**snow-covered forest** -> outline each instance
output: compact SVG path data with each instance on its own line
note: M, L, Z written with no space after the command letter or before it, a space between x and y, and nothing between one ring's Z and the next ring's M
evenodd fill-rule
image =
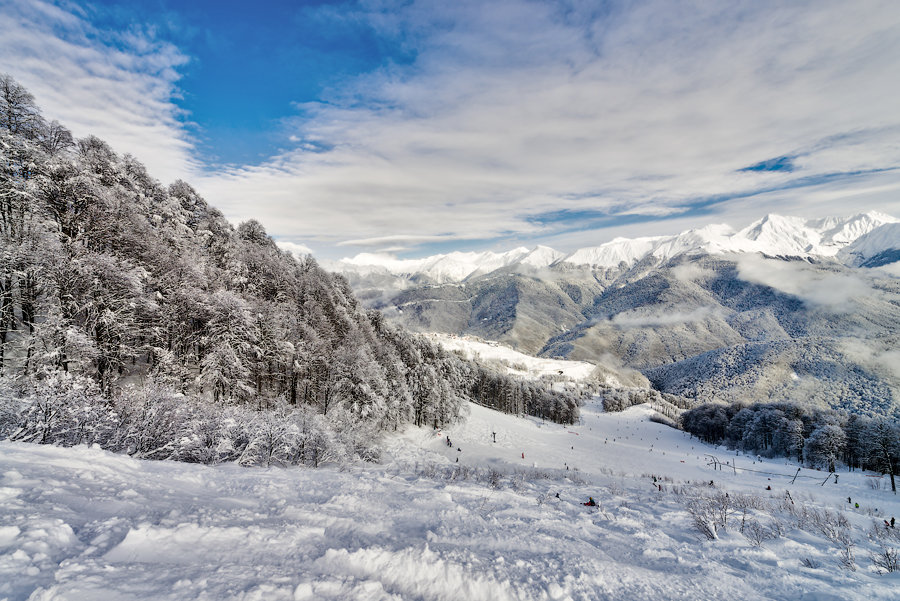
M360 307L344 279L326 272L309 256L298 258L279 248L254 219L233 227L185 181L161 186L133 155L120 156L95 136L76 140L62 124L44 121L31 93L5 74L0 80L0 373L3 378L1 435L20 440L69 444L89 442L143 456L204 461L239 458L252 463L318 463L324 451L368 457L377 433L408 423L440 427L457 419L469 397L489 406L565 422L577 419L577 396L536 382L522 381L477 365L386 323L379 314Z
M815 467L834 472L840 463L850 469L868 469L889 476L892 490L896 491L895 476L900 465L900 430L894 421L882 418L875 418L833 410L825 410L797 404L773 403L741 404L708 403L689 410L680 415L682 428L708 443L728 445L732 448L769 457L790 457Z

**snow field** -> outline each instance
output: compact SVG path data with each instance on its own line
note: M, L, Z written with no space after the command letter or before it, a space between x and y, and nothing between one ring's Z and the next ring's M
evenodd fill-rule
M868 553L877 546L866 535L876 520L900 513L900 506L890 491L870 489L866 475L841 473L839 484L820 485L825 475L809 469L791 486L788 478L749 472L712 471L706 453L747 468L793 475L797 468L782 461L761 461L703 445L681 433L649 421L650 410L638 406L619 414L602 414L597 403L584 407L582 424L566 426L512 417L472 405L469 420L445 431L411 428L387 441L383 465L317 469L264 469L141 461L85 447L69 449L0 442L0 599L46 601L85 599L312 600L418 600L773 599L896 599L897 573L879 575L871 568ZM799 506L847 517L855 543L857 571L838 568L838 545L811 527L800 528L785 518L785 533L756 547L737 529L737 512L716 540L705 540L694 527L686 505L695 494L751 493L766 503L781 503L787 489ZM763 510L751 510L751 517L766 525L774 518ZM599 502L598 508L581 505L590 495ZM860 503L859 511L846 503L847 495Z
M547 375L554 376L558 375L575 380L587 380L597 367L589 362L536 357L524 354L499 343L478 341L471 338L439 333L428 333L423 335L446 350L461 352L466 359L480 358L503 363L508 366L508 373L534 379Z

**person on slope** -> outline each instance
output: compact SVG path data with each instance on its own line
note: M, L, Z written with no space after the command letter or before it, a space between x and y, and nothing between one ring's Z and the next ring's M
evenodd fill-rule
M587 502L583 503L583 505L588 506L597 506L597 504L593 498L594 497L589 497L589 499Z

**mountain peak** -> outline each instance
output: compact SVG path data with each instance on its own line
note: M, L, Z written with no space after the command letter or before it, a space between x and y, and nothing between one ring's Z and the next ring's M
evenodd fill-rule
M535 267L547 267L563 258L565 254L546 246L538 245L527 254L520 262L527 265Z
M837 256L840 261L852 266L861 266L874 267L893 262L900 259L900 221L895 220L883 224L858 238L840 250Z
M874 210L845 217L827 217L812 219L770 213L737 232L727 224L711 224L672 235L630 238L618 237L597 246L582 248L566 255L546 246L537 246L531 249L521 247L505 252L457 252L418 259L398 259L390 256L364 253L350 259L345 259L334 266L337 270L361 273L367 271L385 271L403 277L421 274L439 283L458 282L503 268L519 265L542 268L561 262L603 268L617 268L623 264L630 266L648 257L661 262L686 253L761 253L773 256L834 257L842 261L859 263L883 251L900 248L900 228L882 228L886 225L900 223L900 219ZM841 251L863 238L868 239L845 253Z

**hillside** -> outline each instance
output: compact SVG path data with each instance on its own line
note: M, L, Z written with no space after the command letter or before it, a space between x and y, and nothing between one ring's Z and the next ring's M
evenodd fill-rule
M360 305L343 278L325 271L310 257L299 258L279 249L260 224L252 219L234 227L185 181L162 186L133 155L118 156L109 145L94 136L75 140L62 124L45 122L31 95L8 76L0 76L0 353L0 437L63 444L91 443L144 456L210 461L245 457L250 464L271 459L254 451L271 433L265 419L257 420L252 411L276 410L297 428L292 450L278 462L318 464L320 453L307 459L306 434L314 430L321 445L341 447L341 453L367 457L376 433L410 423L440 427L457 420L469 397L491 402L502 394L517 401L511 409L569 422L577 418L577 398L536 383L524 383L473 364L397 327Z
M305 600L309 599L538 600L591 601L604 598L648 598L664 600L725 599L888 600L896 596L897 577L874 564L900 545L897 533L882 524L900 513L900 505L881 480L859 471L830 476L780 460L765 460L713 447L649 420L644 406L609 415L588 404L581 425L563 426L509 416L473 405L469 420L440 431L411 427L389 438L383 464L314 470L213 467L136 460L84 447L70 449L0 442L0 517L0 594L12 601L84 599L105 595L132 599ZM714 470L713 456L726 468ZM599 506L583 506L590 496Z

